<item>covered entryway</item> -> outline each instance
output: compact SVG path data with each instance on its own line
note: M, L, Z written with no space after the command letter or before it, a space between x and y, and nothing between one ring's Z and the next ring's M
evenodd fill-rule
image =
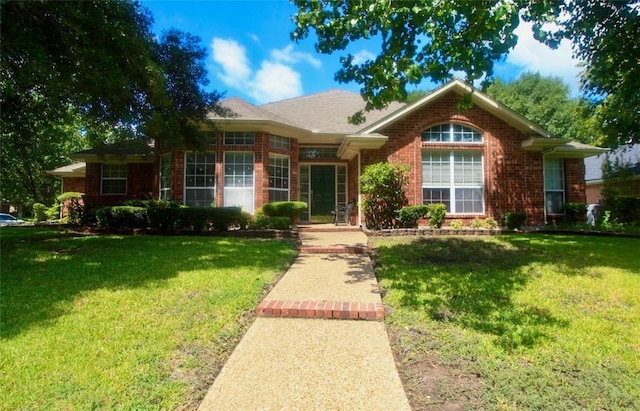
M333 220L332 212L337 205L345 205L347 201L346 182L346 165L342 164L306 164L300 166L300 200L309 203L309 210L302 220L319 223L324 222L329 222Z

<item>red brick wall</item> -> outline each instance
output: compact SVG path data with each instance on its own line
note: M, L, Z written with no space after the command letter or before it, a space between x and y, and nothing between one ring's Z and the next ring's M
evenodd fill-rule
M62 186L63 192L76 192L85 193L85 177L64 177Z
M96 207L120 205L125 200L130 199L145 198L153 195L154 190L153 186L154 178L154 163L128 163L127 190L126 195L101 195L101 172L102 168L101 163L86 163L85 192L85 204L92 208ZM70 191L66 186L64 191Z
M380 133L389 136L389 140L381 150L364 150L362 154L362 167L383 160L410 165L410 185L405 189L410 204L422 204L422 176L421 157L423 148L435 149L482 150L484 159L485 197L485 213L482 217L493 217L500 220L505 212L514 210L527 212L528 217L526 225L544 225L544 203L543 162L542 153L524 151L521 147L521 142L529 138L502 120L477 107L462 111L457 109L457 104L461 97L455 93L451 92L436 101L387 127ZM442 123L458 123L477 129L484 134L483 144L463 144L421 143L421 131ZM581 159L568 159L566 163L567 201L585 201L584 190L584 166ZM460 219L470 221L478 215L448 215L448 219Z

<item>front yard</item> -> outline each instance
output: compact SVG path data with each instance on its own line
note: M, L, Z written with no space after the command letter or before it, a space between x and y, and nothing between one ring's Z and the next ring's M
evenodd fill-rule
M415 410L458 409L553 409L558 410L577 409L627 410L640 408L640 239L633 239L560 235L505 235L490 237L376 238L376 271L386 294L384 300L391 310L388 320L391 341L407 393Z
M76 236L49 228L22 227L1 229L1 270L0 409L181 409L197 407L243 331L265 288L283 274L295 255L293 244L282 240L225 239L212 237Z

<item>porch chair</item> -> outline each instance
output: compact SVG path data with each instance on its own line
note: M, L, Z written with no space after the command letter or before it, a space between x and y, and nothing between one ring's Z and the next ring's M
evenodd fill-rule
M332 214L334 215L334 224L337 225L341 223L348 224L346 225L351 225L350 217L352 213L355 206L355 200L350 200L346 206L336 206Z

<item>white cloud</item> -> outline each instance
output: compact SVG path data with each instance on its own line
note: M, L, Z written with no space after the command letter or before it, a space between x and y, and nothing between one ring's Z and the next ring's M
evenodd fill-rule
M246 49L240 44L233 40L214 38L211 45L212 51L212 59L221 67L222 71L217 74L226 85L234 87L240 87L251 77L251 69L246 54Z
M352 64L357 64L357 65L365 63L368 60L374 60L376 57L376 55L372 53L367 50L362 50L354 54L354 58Z
M569 85L574 94L579 90L579 78L580 68L578 67L579 61L572 57L571 45L567 41L563 41L557 49L552 49L534 39L531 28L533 24L521 21L519 26L515 32L518 36L518 42L516 46L509 54L506 59L506 62L520 67L524 70L535 72L539 72L544 75L549 75L561 77L565 83Z
M227 86L232 87L251 97L259 104L298 96L303 93L301 74L292 67L298 63L306 63L316 68L321 67L321 62L310 54L296 51L291 44L282 49L275 49L270 52L269 59L262 61L259 69L255 70L251 67L246 48L235 40L214 38L211 44L212 52L212 71L217 71L217 75Z
M293 64L300 62L306 62L317 68L321 68L321 61L309 53L295 51L293 45L290 44L283 49L276 49L272 50L271 54L271 58L276 61L284 63Z
M250 95L255 98L258 103L264 103L272 101L276 101L301 95L303 93L300 74L294 70L289 66L276 62L264 61L260 69L256 72L251 89Z

